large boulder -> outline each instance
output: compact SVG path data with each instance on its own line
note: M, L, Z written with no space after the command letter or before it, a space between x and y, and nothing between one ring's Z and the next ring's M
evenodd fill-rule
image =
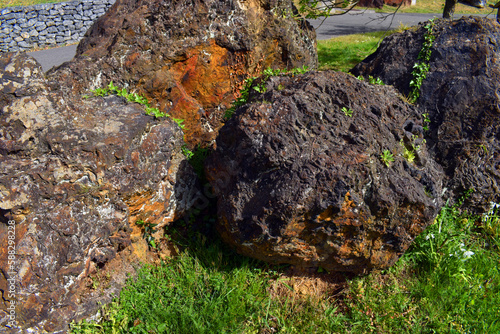
M200 144L206 145L215 139L225 110L237 96L244 81L248 76L258 76L266 67L287 68L307 66L313 68L317 66L314 29L304 20L298 20L294 17L297 12L291 0L169 0L117 0L113 7L93 25L79 45L75 59L52 74L54 84L79 93L107 85L110 81L145 95L163 111L170 113L173 117L185 120L185 140L191 147Z
M450 190L449 196L455 198L461 197L468 189L475 189L474 193L468 198L467 203L471 210L480 212L488 209L492 201L500 204L500 25L494 20L476 17L465 17L455 21L436 20L433 30L436 37L431 49L430 69L421 87L417 104L422 113L428 113L430 117L430 131L426 134L427 142L437 161L443 166L447 176L446 188ZM376 52L355 67L352 71L355 75L374 76L381 78L385 83L393 85L405 95L409 95L413 68L421 49L426 30L422 23L417 30L410 30L387 37Z
M182 215L197 196L196 177L181 152L183 141L181 129L169 119L157 119L146 115L143 108L117 97L81 99L78 104L70 104L57 92L48 89L41 67L35 60L23 54L0 54L0 255L1 261L0 288L4 293L0 308L0 322L3 327L11 322L10 308L15 307L15 320L22 329L31 328L31 332L50 332L67 328L68 322L88 316L96 311L101 303L109 302L114 294L118 294L126 278L126 273L133 273L140 262L155 261L154 253L150 251L141 229L135 222L142 220L149 224L158 224L158 229Z
M422 118L416 108L402 101L392 87L371 85L344 73L326 72L311 72L303 75L273 77L267 84L267 92L263 94L253 92L249 103L241 107L220 131L216 144L216 150L206 161L206 173L218 199L218 228L223 238L242 254L273 263L288 263L303 267L322 267L328 270L362 273L391 266L406 250L416 235L432 222L441 205L441 169L428 155L427 147L422 140ZM383 161L381 154L387 150L392 152L395 162ZM416 155L414 160L404 158L405 148Z

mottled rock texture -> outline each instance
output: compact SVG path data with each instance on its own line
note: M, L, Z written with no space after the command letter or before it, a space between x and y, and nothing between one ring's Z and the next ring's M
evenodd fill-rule
M7 278L16 279L16 319L22 328L31 328L35 332L53 331L66 328L69 321L88 316L97 310L99 302L110 302L112 293L117 294L124 282L126 273L134 273L136 263L155 260L135 222L140 219L163 226L182 215L197 194L194 174L180 152L183 142L181 129L169 119L158 120L146 115L141 105L127 103L119 97L80 99L78 104L65 100L60 93L49 89L39 64L33 59L22 54L0 54L0 271L0 290L7 291ZM12 268L8 268L7 223L12 220L16 222L15 235L16 262ZM8 298L5 294L1 307L0 324L5 325Z
M467 189L476 189L467 202L470 208L475 211L483 211L489 207L491 202L500 203L500 26L496 21L484 18L468 17L454 21L444 20L435 21L434 33L436 38L433 44L429 71L422 85L418 106L422 113L430 113L430 132L426 134L427 142L437 161L443 166L447 176L446 187L453 192L448 195L456 198L462 196ZM425 30L422 24L416 31L410 30L390 36L384 40L379 49L352 70L355 75L374 76L381 78L385 83L393 85L405 95L410 92L409 83L412 77L411 73L422 45Z
M79 45L76 59L53 74L68 89L79 93L105 85L110 81L145 95L163 111L170 113L173 117L185 120L185 139L190 147L200 144L206 145L215 139L225 110L237 96L244 80L249 76L257 76L265 67L289 68L306 66L317 67L317 56L315 48L315 32L307 22L293 19L295 8L290 0L170 0L118 0L112 8L96 22Z
M344 73L326 72L311 72L304 75L273 77L267 84L267 92L263 94L253 93L250 103L238 109L235 114L220 131L215 151L209 158L206 165L206 174L218 197L218 227L222 237L242 254L273 263L289 263L299 266L322 267L329 270L362 273L391 266L406 250L416 235L431 223L440 207L441 182L440 169L434 161L428 157L427 148L422 142L422 119L416 108L402 101L392 87L370 85ZM411 163L404 159L402 140L405 145L421 144L415 161ZM396 160L387 167L379 155L385 150L390 150ZM351 109L352 117L347 116Z

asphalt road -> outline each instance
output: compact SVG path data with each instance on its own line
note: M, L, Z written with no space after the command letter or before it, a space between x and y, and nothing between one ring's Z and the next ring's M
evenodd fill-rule
M333 16L324 20L310 20L311 24L316 28L317 38L319 40L345 35L357 33L362 33L387 30L398 28L402 24L409 26L413 26L430 19L434 17L441 17L441 14L409 14L399 13L395 15L376 13L372 10L361 11L357 10L348 13L344 15ZM47 71L54 66L58 66L64 62L71 60L75 56L76 44L71 46L61 47L41 51L29 52L28 54L36 58L40 63L44 71ZM489 17L494 19L495 15L490 13ZM486 14L481 16L487 16Z

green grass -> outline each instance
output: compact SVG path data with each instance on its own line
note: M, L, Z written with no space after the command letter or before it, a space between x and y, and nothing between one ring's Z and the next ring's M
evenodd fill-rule
M396 30L376 32L361 34L357 34L342 36L326 40L319 40L317 43L318 58L321 70L325 70L327 69L346 72L352 68L361 61L376 50L383 38L400 30Z
M99 324L83 322L72 325L71 333L208 333L259 333L263 331L287 333L323 333L328 329L329 321L327 312L333 312L334 307L325 301L317 302L306 298L296 299L292 297L279 298L279 287L288 286L281 282L280 273L270 267L235 254L216 240L207 240L203 235L197 234L191 238L190 245L177 256L167 263L157 266L145 266L139 271L137 279L131 279L116 300L102 309L103 319Z
M188 233L188 237L176 238L183 249L178 256L159 266L145 266L139 272L137 279L130 279L118 298L102 310L103 319L99 324L83 322L73 324L71 333L335 333L500 333L500 213L498 209L491 211L487 217L470 216L458 206L445 206L433 224L416 239L412 247L391 269L348 280L341 294L326 290L307 295L298 294L292 278L284 274L286 269L266 265L235 254L214 237L205 237L206 233Z
M2 0L0 4L0 8L3 8L17 6L27 6L40 4L51 3L65 2L65 0Z

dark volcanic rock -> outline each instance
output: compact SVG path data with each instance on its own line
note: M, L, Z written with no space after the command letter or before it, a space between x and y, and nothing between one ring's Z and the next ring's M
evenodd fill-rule
M311 72L305 75L273 77L267 85L268 91L262 95L255 93L250 103L238 109L233 117L220 131L215 152L207 161L206 172L218 198L219 229L223 238L243 254L273 263L289 263L301 266L320 266L329 270L363 273L376 268L386 268L393 264L408 247L411 242L434 218L441 205L441 189L440 168L428 157L426 145L422 143L422 119L416 108L402 101L392 87L370 85L346 74L331 72ZM414 162L410 163L403 158L402 140L407 146L420 143L421 147ZM380 154L389 149L394 155L395 160L388 168L381 160ZM353 111L352 118L346 115L343 109Z
M0 117L0 288L4 293L0 308L0 323L3 327L8 320L8 307L13 299L16 303L16 320L22 329L31 328L35 333L65 329L70 321L88 316L97 310L100 302L105 303L118 293L126 278L126 273L134 273L139 262L155 260L135 222L140 219L163 226L182 215L197 194L194 173L187 165L181 150L183 143L181 130L169 119L159 120L145 114L143 108L136 104L128 104L121 98L113 97L84 100L72 105L58 93L48 89L40 67L33 59L22 54L0 54L0 102L2 107ZM14 297L6 295L11 286L6 279L15 279ZM11 246L15 247L15 259L10 265L7 260ZM8 230L15 222L15 239L9 238Z
M467 202L470 208L479 212L489 208L491 202L500 203L500 26L496 21L484 18L470 17L453 21L437 19L434 29L436 37L432 50L429 72L421 87L420 97L417 102L419 108L430 115L430 132L426 135L428 143L437 161L444 167L447 177L446 187L452 190L453 197L460 197L467 189L476 189ZM352 70L355 75L369 75L380 77L385 83L393 85L406 95L410 92L409 83L412 77L411 73L421 47L425 30L421 25L417 31L406 31L400 34L392 35L385 39L379 49Z
M117 0L114 6L96 22L79 45L76 59L51 75L55 83L79 93L107 85L111 80L116 84L144 94L163 111L185 120L186 130L185 140L189 145L205 144L215 140L225 110L237 96L244 80L249 76L258 76L266 67L285 68L308 66L313 68L317 66L314 29L305 21L298 21L291 16L297 11L290 0L237 1L229 0Z

